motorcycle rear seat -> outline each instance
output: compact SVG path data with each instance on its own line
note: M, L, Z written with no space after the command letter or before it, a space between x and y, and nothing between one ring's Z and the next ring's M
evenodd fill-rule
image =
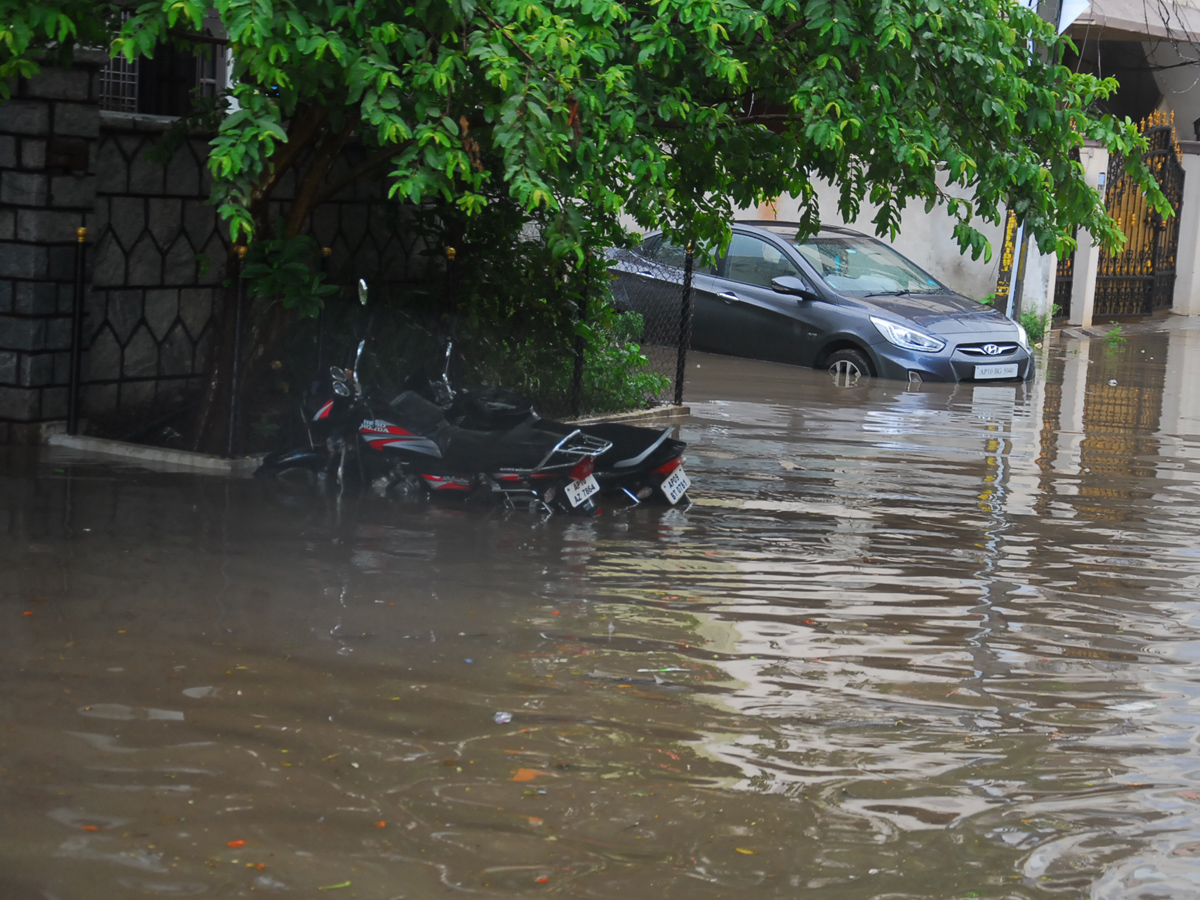
M390 402L390 406L395 410L399 418L398 424L403 427L422 434L431 434L445 419L445 414L442 408L411 390L405 390Z
M455 400L454 411L459 416L458 423L465 428L479 430L492 430L513 428L535 415L531 399L499 387L477 387L464 392Z

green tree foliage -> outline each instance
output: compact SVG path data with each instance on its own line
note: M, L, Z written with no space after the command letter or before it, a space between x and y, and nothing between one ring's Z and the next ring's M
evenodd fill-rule
M383 166L393 197L415 203L433 198L455 207L468 219L500 195L547 217L547 236L557 256L582 260L583 248L616 238L622 213L644 226L663 225L679 236L720 242L732 209L786 194L799 196L806 230L819 222L811 180L825 177L840 189L839 212L852 218L867 200L878 207L876 230L894 234L905 203L941 204L956 221L957 241L976 256L986 249L979 225L999 222L1005 205L1014 208L1044 251L1070 247L1077 223L1111 246L1122 239L1069 152L1090 138L1127 157L1139 184L1161 210L1165 203L1139 158L1140 140L1132 123L1094 114L1091 106L1117 86L1057 65L1066 38L1015 0L407 0L147 0L114 32L116 4L78 0L0 1L0 79L35 72L40 51L110 40L114 53L150 56L170 36L199 30L207 6L218 11L233 50L235 112L223 118L210 155L215 200L235 237L267 236L266 201L284 173L301 167L300 190L279 238L298 235L311 208L345 185L328 182L329 162L352 137L371 149L356 175Z

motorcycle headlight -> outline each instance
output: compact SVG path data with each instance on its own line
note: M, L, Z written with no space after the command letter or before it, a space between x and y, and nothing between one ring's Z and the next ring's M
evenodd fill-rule
M909 327L884 319L872 316L871 321L888 342L902 348L922 352L938 352L946 346L946 342L923 331Z
M1028 352L1031 350L1030 344L1026 330L1020 323L1013 323L1016 325L1017 335L1017 339L1022 348Z

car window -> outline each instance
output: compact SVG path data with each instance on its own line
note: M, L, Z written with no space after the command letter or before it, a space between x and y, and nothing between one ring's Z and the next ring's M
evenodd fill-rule
M686 257L686 247L672 242L664 236L660 238L652 255L660 263L681 269L685 267Z
M636 252L642 256L651 259L655 258L656 252L662 236L657 234L644 237L636 248Z
M677 244L668 239L665 235L657 234L643 241L639 250L640 254L663 265L683 270L686 265L686 245ZM697 274L711 274L715 272L715 265L711 262L704 262L701 253L694 253L693 271Z
M759 238L742 234L734 234L726 255L725 278L743 283L771 289L773 279L780 276L801 276L800 270L777 247Z
M848 293L939 293L943 288L938 282L914 264L887 246L866 238L851 236L814 237L806 242L793 245L829 285L840 291Z

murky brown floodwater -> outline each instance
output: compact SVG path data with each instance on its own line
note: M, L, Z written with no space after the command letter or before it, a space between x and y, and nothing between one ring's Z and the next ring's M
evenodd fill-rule
M0 470L0 898L90 900L142 896L427 898L447 895L702 898L1179 898L1200 894L1200 390L1200 330L1136 334L1119 346L1066 339L1051 347L1031 385L832 388L821 373L702 355L688 391L695 415L683 426L696 505L581 521L268 493L259 484L3 450Z

